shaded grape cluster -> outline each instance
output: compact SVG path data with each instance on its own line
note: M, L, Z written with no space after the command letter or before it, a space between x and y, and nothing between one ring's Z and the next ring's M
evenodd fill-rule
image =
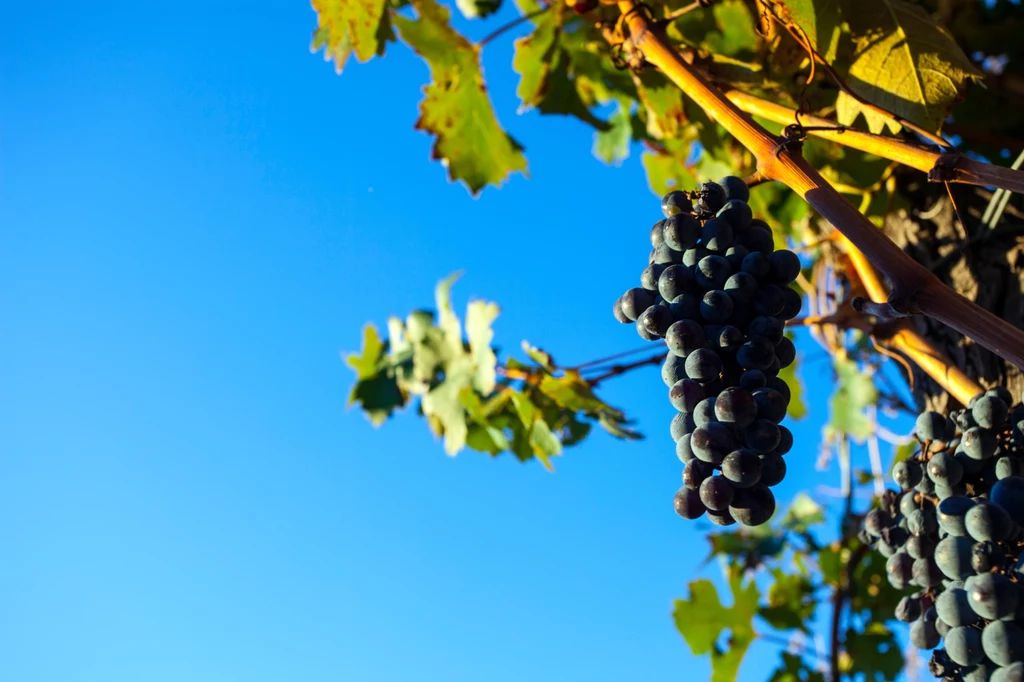
M934 649L928 668L937 678L959 682L1024 682L1024 451L1024 405L1012 405L1012 395L1001 387L972 398L967 408L945 415L928 410L917 417L916 434L921 446L915 455L894 465L891 475L901 492L887 490L879 506L866 514L860 537L887 558L886 569L889 582L898 589L917 590L900 600L895 617L910 624L910 642L919 649Z
M787 470L784 456L792 446L792 433L779 423L786 417L791 391L777 373L795 361L795 346L785 334L785 322L799 314L803 299L790 285L801 272L800 260L791 250L776 250L771 228L751 214L747 184L736 176L705 183L695 192L672 191L662 199L663 218L651 228L652 249L638 286L627 291L614 303L614 317L624 324L633 324L642 339L653 341L664 338L668 351L661 373L677 413L669 426L678 457L683 463L682 486L674 497L678 515L691 520L706 515L716 525L761 525L773 515L776 503L771 488L782 481Z

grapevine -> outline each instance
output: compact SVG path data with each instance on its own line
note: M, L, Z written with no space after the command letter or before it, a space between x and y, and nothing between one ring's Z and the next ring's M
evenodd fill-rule
M742 179L731 175L718 182L705 182L695 192L672 191L661 201L664 218L653 225L650 236L652 247L638 287L631 288L615 301L612 311L619 322L635 325L637 333L648 342L664 338L668 351L661 372L676 414L669 426L679 460L683 463L682 486L675 495L675 510L682 518L695 519L706 515L715 525L761 525L771 518L777 504L770 488L782 482L786 472L784 456L792 446L792 433L780 423L785 418L791 391L777 373L795 361L794 343L784 334L786 321L799 315L803 299L790 285L801 272L801 261L791 250L776 250L772 233L764 222L751 216L748 187Z

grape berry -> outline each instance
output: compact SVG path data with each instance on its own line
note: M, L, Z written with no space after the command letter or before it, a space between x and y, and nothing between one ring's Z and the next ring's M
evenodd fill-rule
M664 338L668 351L661 373L676 412L670 430L679 459L684 463L683 484L674 497L677 514L690 520L706 516L715 525L759 525L769 521L777 506L771 489L785 478L786 464L783 457L792 446L792 433L779 423L785 418L791 394L777 373L796 359L792 341L784 336L785 321L799 315L802 297L788 285L800 275L800 259L789 250L777 250L768 224L752 217L747 186L741 178L729 176L718 182L704 182L696 192L672 191L662 199L663 218L652 227L650 237L652 248L638 287L628 290L613 305L614 318L625 324L634 324L641 338L651 341Z
M915 431L921 447L914 456L893 466L892 477L901 492L889 490L881 497L880 506L865 514L860 538L887 558L888 581L898 589L918 589L898 602L895 618L911 624L910 640L917 648L934 649L929 669L942 680L1024 680L1024 477L1024 404L1011 405L1012 398L1006 390L998 387L972 399L968 408L945 415L931 411L918 415Z

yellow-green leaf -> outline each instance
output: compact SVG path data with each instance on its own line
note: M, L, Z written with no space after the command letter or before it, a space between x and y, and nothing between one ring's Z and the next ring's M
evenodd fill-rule
M775 0L779 15L795 23L805 32L813 47L830 64L835 58L841 32L840 28L841 20L838 0Z
M865 408L876 401L878 394L870 374L863 372L854 361L843 358L836 358L834 365L838 376L838 382L831 400L831 421L829 426L836 431L846 433L861 441L872 434L871 422L865 413Z
M334 60L336 72L340 74L353 51L360 62L366 62L374 56L384 56L386 42L393 42L395 38L391 25L387 0L312 0L313 9L318 13L318 28L314 31L311 47L312 52L323 50L325 60Z
M759 591L753 580L743 584L740 576L733 574L729 581L733 598L733 605L727 608L720 601L714 584L707 580L700 580L690 583L690 594L688 598L676 600L674 614L676 626L695 655L700 656L710 653L712 664L712 682L733 682L736 678L741 660L754 637L753 618L758 609ZM729 631L728 643L723 652L717 645L725 630Z
M487 185L500 185L513 172L526 172L527 164L520 145L503 130L494 112L487 90L481 66L479 48L449 26L449 10L432 0L412 0L418 16L415 20L398 15L393 18L402 38L427 62L431 72L432 83L424 88L426 97L420 105L420 117L415 127L437 137L433 149L433 157L447 167L450 181L463 181L474 195Z
M846 81L850 88L867 101L931 131L938 131L952 106L962 95L968 80L981 76L946 28L937 23L925 9L906 0L857 0L844 15L849 24L856 48ZM880 114L869 111L849 95L840 93L836 106L837 120L844 125L852 125L859 114L863 114L872 132L879 133L888 125L894 132L900 127Z
M466 319L466 331L473 360L475 364L475 372L473 382L474 388L485 395L489 394L495 389L497 359L491 345L494 335L491 325L501 311L496 303L481 301L475 301L468 304Z

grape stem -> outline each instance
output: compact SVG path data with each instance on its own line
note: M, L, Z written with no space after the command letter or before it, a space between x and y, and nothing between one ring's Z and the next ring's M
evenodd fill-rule
M945 285L928 269L906 254L883 234L825 180L802 156L794 145L779 145L779 140L742 111L694 67L683 60L652 25L646 13L632 0L623 0L618 3L624 27L628 29L630 43L642 53L647 62L659 69L688 96L754 155L758 170L766 177L782 182L802 196L810 206L848 238L894 285L886 301L898 312L919 311L950 326L1024 371L1024 332L971 302ZM951 175L958 164L946 164Z

